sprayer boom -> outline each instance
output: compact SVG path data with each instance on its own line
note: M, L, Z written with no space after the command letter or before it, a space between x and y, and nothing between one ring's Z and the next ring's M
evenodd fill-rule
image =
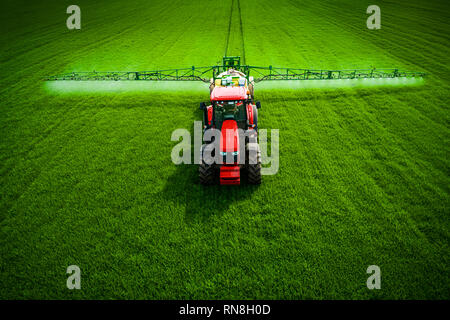
M254 83L267 80L320 80L343 79L397 78L425 77L426 73L418 71L407 71L396 69L358 69L336 70L321 70L294 68L266 67L243 65L240 64L240 57L223 57L222 64L213 66L203 67L197 67L193 66L189 68L157 70L151 71L110 71L74 72L61 74L47 77L45 80L76 80L80 81L87 80L133 80L164 81L201 81L209 83L211 78L215 80L220 73L232 69L239 71L245 74L248 81L252 73Z

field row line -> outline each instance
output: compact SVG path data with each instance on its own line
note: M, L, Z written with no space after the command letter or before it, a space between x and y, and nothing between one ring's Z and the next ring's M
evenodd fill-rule
M236 0L237 2L237 7L236 7L239 14L239 33L241 40L242 46L240 56L241 54L243 64L245 64L245 46L243 30L242 16L241 11L240 0ZM235 0L232 0L231 3L228 28L226 41L225 46L225 51L224 56L227 56L230 37L232 25L233 11L233 9L235 4Z

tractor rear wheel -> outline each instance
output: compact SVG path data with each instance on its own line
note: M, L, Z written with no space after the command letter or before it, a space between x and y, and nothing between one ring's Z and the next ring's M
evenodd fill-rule
M216 175L216 170L214 164L213 159L209 158L210 157L214 157L214 154L210 154L206 153L205 155L205 148L207 148L208 144L203 144L201 150L201 163L199 167L199 179L201 184L206 185L211 185L215 183ZM206 159L207 161L204 160Z
M206 185L210 185L214 184L215 180L215 169L213 165L208 165L203 160L199 167L199 179L201 184Z

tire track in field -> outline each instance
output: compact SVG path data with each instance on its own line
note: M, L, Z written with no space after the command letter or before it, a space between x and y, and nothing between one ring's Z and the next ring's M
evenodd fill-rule
M231 7L230 11L229 20L228 28L226 41L225 48L224 56L227 56L228 47L229 43L229 41L231 30L232 19L233 11L234 0L232 0L231 3Z
M240 33L242 44L242 53L243 63L244 65L246 60L245 57L245 46L244 37L243 28L242 17L240 4L240 0L237 0L238 9L239 13L239 19L240 29Z
M225 47L225 51L224 56L227 56L230 43L230 37L232 33L233 19L233 11L239 15L235 17L237 21L238 18L238 26L236 26L240 29L236 32L239 34L240 50L240 55L242 59L243 64L245 64L245 45L243 29L242 16L240 2L240 0L232 0L231 3L230 13L228 27L226 40Z

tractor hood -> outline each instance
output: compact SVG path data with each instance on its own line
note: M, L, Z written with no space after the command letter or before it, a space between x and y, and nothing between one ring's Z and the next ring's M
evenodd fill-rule
M247 89L244 87L214 87L214 88L211 94L211 101L237 100L244 100L248 98L247 93Z
M220 151L224 153L231 152L239 152L239 136L237 124L235 120L225 120L222 125L221 134L220 147Z

